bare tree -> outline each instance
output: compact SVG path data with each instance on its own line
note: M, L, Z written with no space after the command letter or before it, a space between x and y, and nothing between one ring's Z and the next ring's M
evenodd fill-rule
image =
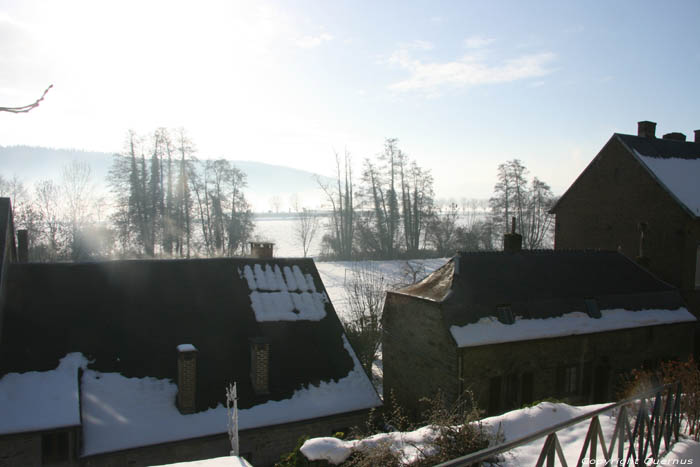
M348 338L358 355L358 358L367 372L371 374L372 366L378 355L381 343L382 326L381 321L386 289L386 282L382 273L370 263L360 263L350 270L350 274L345 283L345 294L348 306L347 316L342 317Z
M324 243L327 243L339 259L348 259L352 258L353 248L355 212L353 185L353 179L350 155L346 149L342 163L339 154L335 152L337 176L336 186L332 187L328 184L322 182L320 178L316 178L318 185L324 192L331 206L332 216L329 225L330 233L324 237Z
M46 95L53 86L52 83L43 93L39 99L32 103L27 105L16 107L0 107L0 112L19 113L26 113L39 106L44 99Z
M66 206L66 210L69 233L69 242L71 249L71 259L76 260L83 259L90 254L86 250L87 245L81 235L81 229L85 227L92 214L91 210L93 199L94 188L91 181L91 167L85 162L74 161L63 168L62 176L61 189Z
M295 227L295 232L302 245L303 251L303 256L307 257L308 252L318 230L319 224L319 219L316 213L304 208L297 213L297 219Z

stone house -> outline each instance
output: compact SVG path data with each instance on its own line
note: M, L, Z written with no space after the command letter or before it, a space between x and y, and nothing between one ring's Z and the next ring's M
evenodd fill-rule
M232 258L181 260L145 260L50 264L16 262L27 245L14 245L8 200L0 200L3 257L1 282L4 304L0 316L0 465L50 465L73 466L112 465L151 465L225 456L229 454L225 389L229 383L237 382L241 455L257 466L270 465L292 449L301 435L324 436L362 423L369 409L382 403L349 344L312 259Z
M471 390L480 409L492 415L552 396L573 403L608 402L615 397L616 384L622 373L643 366L652 367L662 360L688 356L692 351L692 324L697 320L687 310L681 296L675 288L660 280L620 253L607 251L521 251L515 234L509 234L505 252L460 253L421 282L387 294L383 317L383 357L385 398L392 392L398 402L416 412L420 410L418 399L441 392L451 401L467 390Z
M643 264L661 279L679 288L690 308L696 316L700 316L700 130L695 131L694 142L687 141L683 133L669 133L660 138L656 138L656 123L647 121L638 122L638 135L614 134L559 200L551 211L556 215L555 234L555 249L588 248L617 249L632 259L640 257Z

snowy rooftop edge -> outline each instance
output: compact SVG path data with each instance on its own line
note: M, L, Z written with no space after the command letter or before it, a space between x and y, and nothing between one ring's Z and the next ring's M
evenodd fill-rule
M601 310L601 318L597 319L592 318L583 312L571 312L558 317L542 319L523 319L516 316L514 324L503 324L494 317L481 318L478 322L462 326L450 326L450 332L460 348L546 338L559 337L634 328L655 325L680 323L696 321L696 319L686 308L682 307L675 310L658 310L654 309L634 311L619 309Z
M82 455L86 456L206 436L225 434L227 430L227 410L222 404L212 409L183 416L174 405L178 386L168 379L144 378L128 378L116 373L101 373L88 369L83 375L81 398L83 421L84 448ZM354 368L344 377L337 381L321 382L318 386L308 385L296 390L291 398L278 401L270 401L239 411L239 429L244 430L300 421L372 408L381 405L381 401L344 335L343 343L354 363Z
M700 159L691 159L675 157L656 157L644 155L634 148L634 153L647 167L682 204L697 217L700 216L700 183L697 182L700 177Z

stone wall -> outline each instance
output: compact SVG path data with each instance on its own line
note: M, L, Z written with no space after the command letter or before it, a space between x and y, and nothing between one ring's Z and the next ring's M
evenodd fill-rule
M385 401L388 401L391 393L396 397L398 403L407 408L412 415L416 415L421 411L418 401L421 397L434 396L439 388L448 399L454 399L459 393L457 354L457 349L443 321L442 314L437 303L396 293L388 292L383 313L383 361L384 377L383 382Z
M462 373L465 387L473 391L480 408L487 410L493 403L490 388L492 379L501 377L501 385L497 412L518 408L523 404L548 398L555 398L577 404L612 401L618 399L616 388L620 376L631 369L657 365L661 360L687 358L693 352L693 337L694 323L681 323L669 325L648 327L598 333L482 346L461 349ZM565 367L574 367L576 374L576 390L571 393L561 387L563 372ZM531 400L524 400L523 376L529 372L532 378ZM509 377L514 386L514 400L509 401L506 388Z
M315 437L330 436L339 431L346 431L352 427L363 425L367 416L367 411L357 411L308 421L285 424L256 429L244 430L239 433L240 454L245 457L256 467L262 467L272 465L279 460L281 456L293 450L301 436ZM192 439L99 455L92 456L81 459L80 465L88 467L97 466L119 467L127 465L132 466L156 465L197 460L230 455L230 443L227 434L207 437Z
M619 247L626 256L634 258L638 257L640 235L638 226L640 222L646 222L648 226L645 236L645 254L650 258L649 269L660 278L678 287L687 288L693 280L697 245L700 241L700 221L691 218L688 214L668 192L656 182L645 168L641 166L620 141L613 137L569 189L556 208L555 249L573 249L594 248L614 250Z

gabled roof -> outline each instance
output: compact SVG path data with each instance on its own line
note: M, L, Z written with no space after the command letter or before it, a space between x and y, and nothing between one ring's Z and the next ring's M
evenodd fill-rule
M614 140L619 141L630 153L660 186L667 191L676 202L692 217L700 217L700 183L696 182L700 179L700 143L665 139L651 138L615 133L606 144L604 148ZM589 164L550 210L551 213L556 213L558 207L575 185L580 177L588 170ZM590 164L604 153L602 149Z
M237 381L241 419L241 429L306 419L377 406L381 402L350 347L312 259L263 259L223 258L219 259L114 261L101 263L45 264L13 264L10 269L2 339L0 343L0 374L54 370L65 355L79 351L90 361L80 381L84 429L100 435L101 443L91 445L90 433L85 433L86 454L133 447L123 442L127 432L103 433L104 427L129 430L119 418L139 418L137 406L129 416L104 410L124 397L141 398L151 408L155 397L172 418L170 428L155 421L139 428L149 433L163 429L161 436L150 436L142 445L226 432L225 416L220 416L227 383ZM174 405L177 358L176 346L189 343L197 347L197 414L180 416ZM250 377L250 342L252 338L264 338L270 345L270 394L262 396L254 393ZM308 391L325 392L314 407L301 404L296 411L294 403L312 396ZM113 380L132 395L117 394L102 382ZM95 415L85 410L99 410L100 423L89 424ZM182 420L180 429L173 420Z
M542 330L552 325L551 318L560 318L575 312L578 319L581 314L596 325L587 330L579 322L576 326L582 332L566 332L573 334L606 330L605 322L587 316L585 299L594 299L601 310L623 310L633 312L644 310L679 310L685 306L677 290L657 278L618 252L590 250L569 251L563 250L525 250L517 253L491 252L461 253L450 260L448 264L417 284L403 289L397 292L432 300L440 304L445 322L460 346L466 346L494 342L489 336L478 337L471 342L460 341L454 328L472 328L479 323L493 322L499 320L498 307L508 305L517 321L529 323ZM620 323L611 324L608 330L646 325L659 324L668 317L672 322L695 320L685 309L679 315L649 316L635 315L642 320L626 318ZM503 324L499 332L498 342L562 335L543 332L524 332L519 335L508 335L509 324Z
M629 135L617 134L615 135L632 154L690 215L694 217L700 217L700 143L664 139L650 138Z

